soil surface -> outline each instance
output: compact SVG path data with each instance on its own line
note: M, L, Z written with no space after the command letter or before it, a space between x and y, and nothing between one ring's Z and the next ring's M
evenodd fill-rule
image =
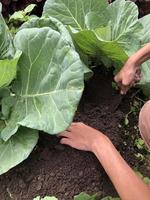
M38 195L44 196L47 195L54 195L60 200L70 200L74 198L72 197L84 191L90 194L98 192L100 193L101 197L109 195L117 196L116 192L102 167L97 160L91 153L79 151L59 144L59 139L54 136L48 136L47 134L41 133L39 143L28 159L21 164L0 177L0 200L8 200L12 199L17 200L31 200ZM118 126L123 122L125 114L130 111L130 102L133 98L134 94L125 97L121 97L112 87L112 75L103 73L101 69L96 69L94 77L88 82L77 112L74 121L81 121L95 128L104 132L109 137L120 152L131 166L143 166L144 163L139 162L135 157L134 154L138 152L137 148L134 145L134 141L137 136L137 131L133 128L137 123L137 117L131 116L129 120L129 127ZM143 173L150 175L144 166L143 168Z

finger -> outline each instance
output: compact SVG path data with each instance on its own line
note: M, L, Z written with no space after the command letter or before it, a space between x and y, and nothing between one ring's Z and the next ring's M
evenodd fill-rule
M60 137L67 137L68 139L70 132L66 131L63 132L58 134L57 136Z
M72 143L70 139L66 138L62 138L60 141L61 144L68 145L72 147Z
M124 95L127 93L131 86L123 86L122 84L121 90L121 94Z
M77 126L78 123L73 122L67 130L67 131L71 132L75 126Z
M129 79L122 79L124 80L120 81L117 83L121 90L123 90L123 91L129 88L130 86L131 80Z
M122 84L124 87L130 87L130 85L133 79L129 77L127 79L123 79Z
M120 82L120 78L119 74L115 76L114 79L115 82L118 83Z

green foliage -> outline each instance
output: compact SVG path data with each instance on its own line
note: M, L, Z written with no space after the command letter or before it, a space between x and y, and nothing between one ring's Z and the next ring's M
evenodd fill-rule
M144 149L145 148L145 144L143 139L139 138L135 140L135 146L139 149Z
M104 65L109 66L114 65L117 72L129 57L145 44L150 42L149 32L150 28L150 14L138 20L138 9L136 5L132 2L123 0L117 0L109 5L107 3L105 0L85 1L78 1L72 0L68 5L68 1L64 0L47 0L47 1L44 7L43 16L51 16L56 18L69 28L73 39L76 44L80 50L82 52L93 57L99 57L104 64ZM142 66L142 73L143 77L139 85L147 96L150 96L150 78L149 74L150 68L150 61L146 61Z
M68 3L68 0L47 0L45 4L43 12L43 16L51 16L58 19L60 21L64 24L69 26L76 31L80 31L85 29L89 29L95 25L97 26L101 26L101 22L106 20L107 16L105 13L108 3L107 5L107 0L101 0L103 1L95 0L70 0Z
M136 116L140 110L141 109L141 105L139 101L134 100L134 101L131 106L130 109L130 111L125 115L124 124L126 126L130 125L129 124L129 115L133 114L134 115Z
M0 12L0 75L1 75L0 80L0 88L5 86L9 85L14 78L15 78L16 74L18 60L21 54L20 52L17 52L17 54L13 44L13 39L5 22L1 14ZM0 5L0 11L1 13L1 3Z
M9 30L5 22L1 13L1 2L0 5L0 60L8 59L12 59L13 58L15 53L15 49L13 45L13 42L11 34L10 35Z
M24 160L30 153L38 141L38 130L42 130L50 134L55 134L65 130L69 125L71 123L83 90L84 84L84 72L86 68L85 64L81 61L79 56L75 49L69 33L61 23L54 19L42 19L36 18L34 22L31 20L18 31L14 38L11 35L1 15L0 18L1 28L0 49L0 71L2 75L0 80L0 84L3 88L0 92L0 102L1 108L0 113L0 117L2 124L0 134L1 139L0 146L1 151L0 156L1 159L0 174L4 173ZM14 78L15 78L14 82L10 85L9 85ZM31 129L23 128L20 126L31 128ZM7 91L4 95L5 88Z
M5 142L1 139L0 140L0 164L1 162L0 169L0 175L6 172L13 167L17 165L21 162L26 159L31 152L35 146L38 140L38 133L36 130L32 130L25 128L21 128L15 135ZM0 129L4 125L0 124Z
M100 200L120 200L120 198L114 198L109 196L107 197L106 197Z
M96 200L97 198L97 194L95 194L91 196L83 192L82 193L74 197L74 200Z
M92 1L80 1L78 6L78 1L72 0L68 5L66 0L57 0L53 1L51 0L47 0L44 8L43 15L48 15L56 18L60 20L64 25L68 25L72 31L72 36L77 44L84 53L94 56L100 56L104 64L108 63L107 59L113 60L111 62L124 63L127 59L129 54L130 54L137 50L140 44L139 40L135 40L135 38L142 27L138 20L138 10L134 3L123 1L125 0L117 0L109 6L105 0L99 1L98 0ZM101 14L105 12L105 15ZM81 4L83 5L81 8Z
M142 45L146 45L145 44L150 42L150 23L149 25L150 14L148 15L147 15L139 19L139 20L143 27L142 32L141 36L140 34L140 40L141 38Z
M116 41L109 41L111 42L106 41L101 38L100 39L100 34L101 28L99 28L94 31L88 30L81 31L78 33L74 33L73 36L74 39L77 44L84 53L94 57L95 55L99 56L104 63L105 63L105 60L103 59L110 59L115 62L115 61L124 62L126 61L128 57L126 54L118 44ZM103 27L102 29L104 29Z
M135 169L136 174L148 185L150 185L150 178L148 177L144 177L141 172L140 172L136 170Z
M17 95L11 98L15 100L15 104L11 111L10 119L7 122L7 126L1 133L1 137L6 141L15 133L20 125L44 131L50 134L55 134L65 130L72 121L77 105L82 93L83 87L83 70L81 62L78 55L63 38L62 34L50 28L45 27L41 28L36 28L24 29L18 32L15 38L15 44L18 49L23 52L18 64L19 70L17 79L14 84L13 92ZM5 99L6 103L7 99Z
M16 73L17 69L16 68L18 61L19 57L9 60L7 59L4 60L0 60L0 72L1 76L0 81L0 88L10 84L12 80L16 77Z
M31 4L28 6L23 10L15 12L14 14L10 16L9 20L10 22L17 21L24 22L29 20L30 18L30 16L29 16L31 12L32 12L36 5L37 4Z
M95 194L91 196L86 193L83 192L81 193L73 198L75 199L73 200L120 200L120 198L114 198L109 196L101 199L100 197L99 199L97 194ZM57 198L53 197L48 197L40 198L40 196L37 197L32 200L59 200Z

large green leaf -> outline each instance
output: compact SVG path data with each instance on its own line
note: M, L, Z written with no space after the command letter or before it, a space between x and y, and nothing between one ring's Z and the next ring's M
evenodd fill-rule
M50 27L57 31L58 31L63 35L63 39L64 39L73 47L71 48L75 48L74 45L74 44L70 35L68 31L61 22L56 19L52 17L45 17L37 18L39 17L35 18L34 18L23 24L20 29L28 28L32 28L34 27L39 28L46 27ZM83 63L83 67L85 79L87 79L91 77L93 73L92 72L88 67L87 65ZM83 58L82 53L79 53L79 54L82 60L84 61L84 59L82 59Z
M0 60L0 76L1 74L0 81L0 88L6 86L10 84L12 80L16 77L17 65L19 58L21 54L19 51L14 58L9 60L10 59Z
M142 26L138 19L138 9L135 3L123 0L117 0L108 6L106 0L96 1L84 1L74 0L70 1L64 0L48 0L45 5L43 15L53 16L61 21L65 25L69 25L75 42L80 49L84 53L95 57L99 56L104 64L110 66L112 63L118 70L130 55L137 51L140 47L140 41L139 36L142 30ZM105 14L104 16L105 20L101 17L102 8ZM82 16L82 18L79 17Z
M139 18L140 23L144 26L143 27L141 34L140 41L141 39L141 44L144 45L147 43L150 43L150 14L148 15L147 15L143 17L140 19Z
M55 30L61 34L64 40L66 40L74 49L74 45L71 37L68 31L62 23L56 19L52 17L42 17L40 18L36 17L34 18L33 18L25 23L20 27L20 30L27 28L38 28L49 27L53 29L54 30Z
M133 2L122 0L117 0L111 4L110 5L108 8L109 16L110 16L108 25L111 29L111 40L113 40L117 41L120 46L122 46L128 55L130 55L138 50L140 46L140 42L138 39L138 37L141 32L142 28L141 24L138 19L138 7Z
M21 128L19 131L6 142L4 142L1 138L0 141L0 175L6 172L10 169L17 165L27 158L37 143L38 139L38 132L35 130L33 130L25 128Z
M7 26L1 13L2 11L2 7L0 2L0 59L6 59L10 58L9 59L13 58L14 54L15 54L15 50L13 45L12 38L10 34Z
M145 95L149 97L150 97L150 60L142 64L141 68L142 72L142 79L138 85L142 88Z
M13 90L16 96L12 97L16 102L15 106L10 109L10 117L7 121L7 126L1 133L2 138L5 140L9 139L17 130L20 125L35 129L42 130L51 134L55 134L65 130L69 125L71 123L83 90L83 65L78 55L69 43L63 38L63 34L50 28L46 27L44 28L30 28L19 31L15 38L15 42L18 49L22 51L22 54L18 64L18 75ZM5 106L9 100L9 99L5 98Z
M17 56L15 56L15 49L13 45L13 40L10 34L7 26L2 16L1 11L1 3L0 5L0 76L1 74L0 81L0 88L9 84L15 78L16 72L16 68L17 64L20 54L17 54Z
M139 84L139 85L143 90L144 94L149 97L150 97L150 61L146 61L148 62L143 63L141 67L142 73L142 79ZM141 36L140 38L141 42L141 46L143 46L148 43L150 43L150 15L147 15L138 20L140 21L140 22L143 26L143 28L141 32Z
M88 28L95 28L95 26L101 25L105 24L108 15L105 15L105 11L108 4L106 0L58 0L47 0L44 7L43 15L50 16L54 17L61 21L64 25L68 25L75 29L77 31Z
M4 129L3 128L5 127L5 124L3 120L0 120L0 131Z
M81 31L78 33L73 34L73 37L75 41L82 51L87 54L93 56L97 56L101 57L102 62L104 58L107 58L112 60L113 61L119 61L123 63L127 60L128 56L126 54L116 41L106 41L99 37L98 33L100 32L100 27L98 30L94 31L87 30L83 31ZM104 29L103 27L102 30Z

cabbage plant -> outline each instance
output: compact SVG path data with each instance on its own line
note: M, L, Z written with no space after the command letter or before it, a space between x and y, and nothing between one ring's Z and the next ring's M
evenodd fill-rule
M150 14L139 19L138 18L139 13L138 8L134 2L122 0L117 0L110 4L107 3L107 0L72 0L68 2L67 0L47 0L45 4L43 12L43 16L50 16L54 17L62 22L69 30L75 43L83 54L97 58L98 56L106 67L113 65L116 69L117 72L129 57L144 45L150 42ZM147 96L150 96L150 77L149 73L150 69L150 61L147 61L141 66L143 78L139 85Z
M37 143L38 139L38 130L43 131L49 134L56 134L65 130L71 123L84 87L84 71L85 67L74 47L72 40L67 30L61 23L54 19L50 18L35 19L35 21L31 21L20 28L20 29L13 39L10 34L7 26L1 14L0 19L1 26L0 27L0 68L1 72L0 85L0 101L1 105L0 118L0 174L4 173L21 162L26 159Z

